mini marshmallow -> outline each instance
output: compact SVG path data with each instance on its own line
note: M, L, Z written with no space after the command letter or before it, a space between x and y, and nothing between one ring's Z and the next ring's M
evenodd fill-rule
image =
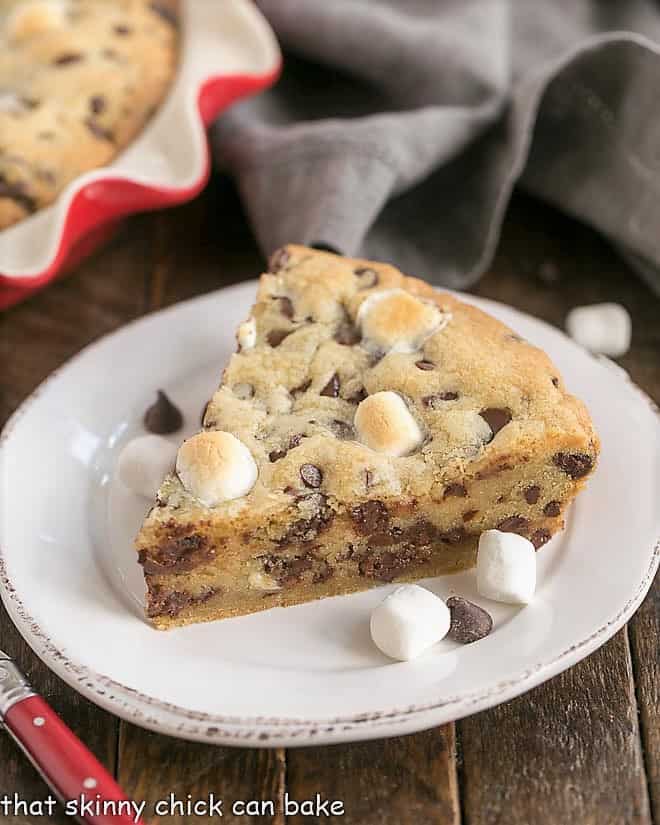
M357 323L361 330L364 343L372 349L409 353L417 351L428 337L443 328L450 319L450 314L442 312L433 304L419 299L405 290L395 288L374 292L365 299L360 306L357 316Z
M443 600L428 590L417 585L408 584L399 587L374 609L371 615L370 628L372 638L377 647L389 657L404 661L415 658L447 635L450 627L450 612Z
M367 397L359 404L354 417L354 424L359 440L374 451L397 457L410 453L422 443L423 435L418 424L410 412L401 396L392 391L381 391Z
M533 544L527 539L514 533L502 532L498 530L489 530L482 533L479 540L477 560L477 588L479 593L486 598L496 601L511 604L527 604L532 600L536 585L536 553Z
M176 446L162 436L150 434L135 438L125 445L118 458L118 475L122 483L135 493L149 499L154 498L165 476L174 470L175 461L177 452Z
M248 448L231 433L220 431L204 431L193 436L185 441L179 449L176 461L176 471L185 489L207 506L212 507L224 501L231 500L247 495L256 482L258 471L256 464Z
M621 305L614 303L601 303L592 305L574 308L568 314L565 324L568 333L577 343L593 352L615 357L623 355L629 350L631 338L631 319L627 310Z
M15 8L6 20L6 30L9 40L18 41L60 26L65 22L65 7L61 0L31 0L30 2L22 4Z
M250 317L238 327L237 338L240 350L243 351L248 350L254 347L256 342L256 322L254 318Z

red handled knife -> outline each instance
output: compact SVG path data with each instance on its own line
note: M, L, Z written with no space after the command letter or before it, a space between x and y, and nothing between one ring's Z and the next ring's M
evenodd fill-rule
M36 694L9 656L0 650L0 721L22 749L60 801L80 800L82 796L89 805L77 805L79 820L90 825L144 825L142 820L135 818L135 810L122 790L110 774L40 696Z

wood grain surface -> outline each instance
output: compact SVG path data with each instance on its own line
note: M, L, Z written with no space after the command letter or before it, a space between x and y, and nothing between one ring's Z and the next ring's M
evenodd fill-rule
M286 751L220 748L173 740L121 722L77 695L44 667L21 640L4 611L0 612L0 647L9 652L65 720L117 776L129 794L152 803L173 793L180 799L207 799L210 793L225 800L224 821L301 825L305 822L419 825L628 825L660 825L660 593L658 582L627 628L577 666L515 700L452 725L389 740ZM0 317L0 424L53 369L90 342L144 313L258 274L263 265L231 185L216 179L204 194L192 203L172 211L130 219L113 243L66 278ZM620 362L647 393L660 402L660 301L592 231L519 194L509 213L496 261L474 292L511 304L560 327L571 306L609 300L622 302L633 316L633 346ZM48 790L15 745L0 732L0 802L5 794L28 800L46 798ZM283 813L284 796L300 801L316 796L344 802L344 815L317 818ZM250 799L274 801L276 812L241 816L231 814L231 802ZM8 825L67 822L62 815L50 817L0 815ZM207 823L218 818L183 814L149 817L153 823Z

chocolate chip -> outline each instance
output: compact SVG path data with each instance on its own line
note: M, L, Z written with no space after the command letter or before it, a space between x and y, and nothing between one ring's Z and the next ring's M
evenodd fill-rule
M56 57L53 61L53 65L60 66L65 66L73 64L79 62L83 59L83 55L79 53L71 52L67 52L69 53L64 53Z
M310 378L298 386L290 390L291 394L294 398L302 394L308 390L312 382Z
M529 523L528 519L518 515L514 515L504 519L497 525L497 529L503 532L510 532L517 533L527 527Z
M102 113L106 108L106 98L102 95L95 95L90 98L89 102L89 106L90 110L94 115L98 115Z
M535 548L538 549L549 541L551 537L550 531L544 528L542 528L536 531L535 531L530 540Z
M114 142L114 136L113 132L103 127L91 117L84 120L85 125L88 129L96 138L109 142Z
M118 24L113 27L113 32L119 36L128 36L131 32L131 28L124 24Z
M351 517L359 533L363 535L368 535L386 530L389 523L389 513L384 503L379 500L369 500L352 508L351 513Z
M478 513L479 511L475 509L471 509L464 512L462 518L464 522L468 522L472 520Z
M451 530L440 533L438 537L443 543L452 544L457 544L464 540L466 535L464 530L462 527L458 527Z
M206 414L206 413L211 402L211 400L209 400L203 407L201 414L200 420L200 424L203 428Z
M559 386L559 379L556 377L552 377L552 383L557 389Z
M276 299L279 303L279 309L282 315L283 315L289 319L292 319L294 315L294 307L292 302L290 298L285 296L281 296Z
M547 503L543 509L543 514L549 517L554 517L559 516L561 510L561 506L560 501L554 500Z
M499 431L511 421L512 417L511 410L504 408L487 408L482 410L479 414L486 422L492 430L492 436L490 440L494 438Z
M427 407L433 409L439 409L443 402L457 400L459 396L457 392L448 391L442 393L426 396L422 398L422 404Z
M583 477L589 473L593 466L593 460L589 455L582 453L567 453L559 452L553 456L553 463L560 469L573 479L577 479Z
M444 490L443 496L444 498L451 497L467 497L467 491L466 487L462 484L458 483L453 483L446 486Z
M340 325L335 333L334 338L337 343L347 346L352 346L360 342L361 336L357 328L351 322L345 322Z
M249 383L236 383L232 388L233 394L238 398L242 400L248 400L252 398L255 393L255 389L253 385Z
M416 361L415 366L419 369L425 371L431 371L435 369L435 364L432 362L424 359Z
M527 503L531 505L535 504L538 500L540 495L540 487L537 485L533 485L527 487L524 491L524 497Z
M319 395L327 397L334 398L338 397L340 388L340 380L338 374L334 373L322 390L321 390Z
M379 277L377 272L374 269L366 267L362 267L354 270L354 274L360 279L359 289L368 289L377 285L379 281Z
M368 394L363 386L349 397L347 399L348 402L354 404L358 404L362 402L368 395Z
M17 182L9 183L0 173L0 198L7 198L13 200L17 203L27 212L34 212L36 208L36 202L34 198L29 195L25 184L21 182Z
M368 490L372 485L373 487L374 475L371 470L365 470L365 488Z
M268 262L268 272L274 274L278 272L284 268L290 259L290 254L284 246L274 251L271 255Z
M151 10L160 17L174 27L178 27L178 16L172 8L165 4L153 0L150 4Z
M479 606L459 596L451 596L446 602L450 615L451 622L447 637L462 644L470 644L483 638L491 632L493 627L493 620L489 613Z
M285 338L291 334L292 330L276 329L270 331L266 337L266 339L270 346L274 348L280 345Z
M309 463L301 465L300 471L300 475L303 482L307 487L313 488L317 488L321 486L323 478L323 474L319 467Z
M354 439L355 435L355 431L352 425L344 421L337 419L333 419L330 423L330 428L338 438L346 440Z
M144 426L150 432L157 434L168 434L176 432L183 426L183 417L181 411L176 407L162 390L157 390L157 401L146 410L144 417Z
M269 453L269 458L270 462L274 463L282 458L287 454L287 450L283 450L274 450Z

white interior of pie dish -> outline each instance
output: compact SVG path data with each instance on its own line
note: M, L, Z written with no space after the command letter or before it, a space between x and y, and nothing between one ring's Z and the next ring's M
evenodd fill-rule
M128 181L173 195L173 203L188 191L192 192L205 178L209 161L205 129L198 109L198 98L203 85L212 78L235 76L266 76L276 72L281 60L277 43L267 23L250 0L181 0L182 39L178 72L168 97L137 139L109 165L82 175L70 184L51 207L42 210L0 233L0 274L29 285L29 279L43 276L56 260L74 198L83 188L92 208L103 209L110 195L106 181Z

